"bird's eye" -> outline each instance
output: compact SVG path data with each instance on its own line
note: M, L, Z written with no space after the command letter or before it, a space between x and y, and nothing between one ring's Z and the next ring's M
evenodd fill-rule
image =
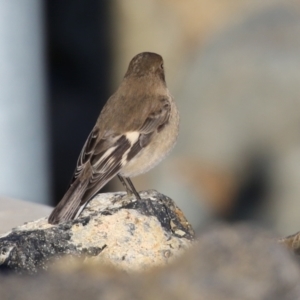
M162 62L160 66L162 70L163 68L164 70L164 64Z

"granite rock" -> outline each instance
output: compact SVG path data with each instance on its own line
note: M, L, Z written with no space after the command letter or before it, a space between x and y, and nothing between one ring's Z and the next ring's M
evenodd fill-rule
M4 235L0 239L0 269L14 270L18 273L35 273L41 270L47 270L51 262L59 260L63 256L79 257L104 262L128 271L146 270L153 266L166 264L192 245L194 234L193 230L180 210L171 199L151 189L151 191L141 192L142 201L138 201L133 197L129 197L124 193L99 194L87 205L80 217L75 220L55 225L50 225L45 217L18 227Z

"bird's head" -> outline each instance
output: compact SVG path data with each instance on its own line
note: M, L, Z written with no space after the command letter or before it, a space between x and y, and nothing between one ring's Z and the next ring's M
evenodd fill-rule
M133 76L138 77L149 76L150 75L158 76L164 81L165 81L164 70L164 66L163 59L159 54L148 52L145 52L138 54L130 61L128 69L125 75L125 77Z

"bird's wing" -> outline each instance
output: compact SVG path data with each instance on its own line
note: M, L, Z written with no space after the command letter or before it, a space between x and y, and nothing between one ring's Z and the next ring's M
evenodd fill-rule
M143 134L147 134L156 131L160 131L167 123L169 119L171 108L170 102L168 98L162 98L160 101L160 105L152 112L148 116L139 131Z
M131 145L124 135L116 135L108 133L99 139L99 129L95 126L85 143L78 159L76 167L68 190L62 199L52 212L48 219L49 223L54 224L70 220L75 218L85 205L109 180L117 174L124 163L124 155Z
M131 141L126 134L120 135L109 134L98 142L94 149L94 152L87 163L89 168L92 170L86 190L86 192L80 201L82 205L90 200L105 184L115 176L126 163L127 154L130 149L131 145Z
M126 165L126 163L139 153L141 149L147 146L150 142L154 134L162 130L164 126L168 123L171 108L169 98L162 98L159 107L156 107L149 115L144 122L142 126L134 131L119 133L115 133L107 130L99 141L97 141L97 131L94 129L84 147L79 157L76 170L74 175L78 177L87 163L91 167L92 171L86 193L82 199L81 204L83 204L88 201L113 177L119 173L120 169Z
M80 208L85 206L88 201L110 180L116 175L125 164L140 152L142 148L146 147L150 142L154 134L162 130L168 121L170 112L170 104L168 99L162 99L160 107L152 111L146 119L141 127L134 131L119 133L115 133L108 130L99 138L99 128L95 126L84 145L77 162L76 168L69 189L49 217L49 222L54 224L72 219L77 215Z
M160 132L167 124L169 120L171 109L170 102L168 98L162 98L160 102L160 106L155 108L149 115L139 130L140 135L138 140L133 144L128 154L128 158L130 159L137 155L141 150L141 149L146 147L151 141L154 135Z

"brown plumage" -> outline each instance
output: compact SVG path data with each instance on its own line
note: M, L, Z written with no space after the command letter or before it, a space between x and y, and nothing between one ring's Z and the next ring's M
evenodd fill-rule
M51 214L48 220L50 224L55 224L72 219L79 215L82 209L103 186L117 174L124 184L124 177L128 183L126 189L133 192L137 195L129 178L145 172L155 166L171 149L175 143L178 132L179 116L173 99L166 86L162 57L154 53L145 52L137 55L130 62L128 69L118 89L108 100L101 112L93 129L84 145L77 162L76 168L69 189Z

